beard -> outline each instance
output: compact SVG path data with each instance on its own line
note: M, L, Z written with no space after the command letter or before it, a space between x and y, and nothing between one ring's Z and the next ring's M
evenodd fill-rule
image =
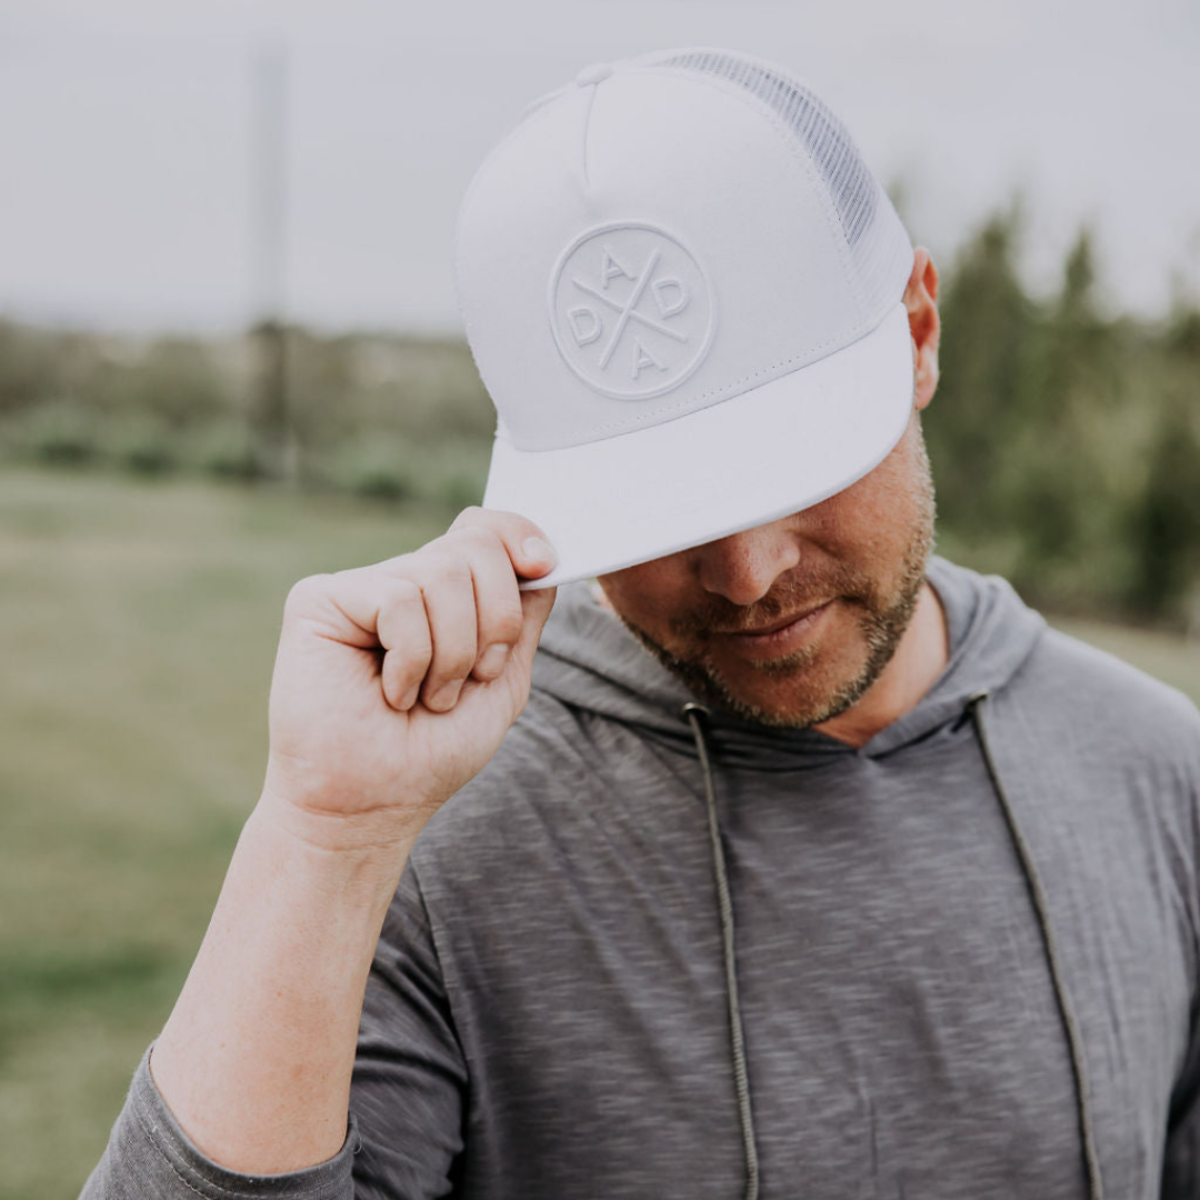
M711 595L703 607L673 618L667 624L675 646L686 649L669 649L622 616L622 620L648 651L705 702L753 723L776 728L803 729L831 720L856 704L881 675L895 653L917 607L934 541L935 502L929 461L918 424L915 435L917 472L903 499L908 535L897 561L875 565L874 571L839 559L816 579L811 571L783 575L758 603L739 607L720 595ZM711 634L731 634L761 628L791 614L807 611L831 596L849 613L862 651L855 662L840 665L818 640L774 659L739 664L760 687L770 681L773 697L770 705L749 698L704 649Z

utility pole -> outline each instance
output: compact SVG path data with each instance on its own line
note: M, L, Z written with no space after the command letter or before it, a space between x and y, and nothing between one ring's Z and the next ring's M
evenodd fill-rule
M254 450L260 471L271 480L292 480L296 477L297 449L290 419L285 290L286 206L287 58L285 46L277 41L261 44L253 62L253 84L251 238L255 262L257 319L254 328L257 365L254 420Z

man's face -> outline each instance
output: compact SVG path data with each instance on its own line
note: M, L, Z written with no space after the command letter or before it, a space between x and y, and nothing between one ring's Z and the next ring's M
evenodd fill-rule
M612 607L649 650L701 695L748 719L775 726L806 727L827 721L856 703L888 664L914 612L933 542L934 508L933 488L918 417L915 411L903 438L883 462L856 483L811 508L755 529L600 577L599 581Z

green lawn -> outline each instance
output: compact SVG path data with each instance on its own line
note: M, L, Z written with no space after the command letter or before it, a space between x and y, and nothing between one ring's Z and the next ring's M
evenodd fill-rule
M0 954L0 1198L74 1198L103 1147L137 1058L164 1021L202 935L238 830L257 795L264 763L266 701L283 600L292 582L306 574L376 561L410 549L445 528L446 514L409 512L336 498L319 500L189 483L140 483L114 477L5 471L0 481Z
M165 1019L201 937L238 830L257 795L264 761L266 701L280 613L289 585L303 575L374 561L402 552L445 528L447 514L387 508L340 498L313 498L201 484L6 470L0 477L0 1021L0 1200L73 1198L102 1150L135 1063ZM1114 650L1200 698L1200 648L1163 636L1075 623L1070 630Z

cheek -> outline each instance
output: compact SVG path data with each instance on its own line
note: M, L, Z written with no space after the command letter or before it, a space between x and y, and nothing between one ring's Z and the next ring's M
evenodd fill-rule
M600 577L599 582L611 607L624 617L637 623L642 623L647 605L647 594L644 587L639 584L636 568L629 569Z
M894 558L898 550L907 545L919 516L919 499L912 484L895 469L892 460L888 461L845 491L827 501L828 509L822 513L822 523L828 538L828 543L843 560L878 569Z
M665 573L658 564L648 564L642 567L633 567L601 578L600 582L613 608L627 620L649 633L660 634L668 628L672 615L686 607L686 593L685 580L677 577L678 573Z

